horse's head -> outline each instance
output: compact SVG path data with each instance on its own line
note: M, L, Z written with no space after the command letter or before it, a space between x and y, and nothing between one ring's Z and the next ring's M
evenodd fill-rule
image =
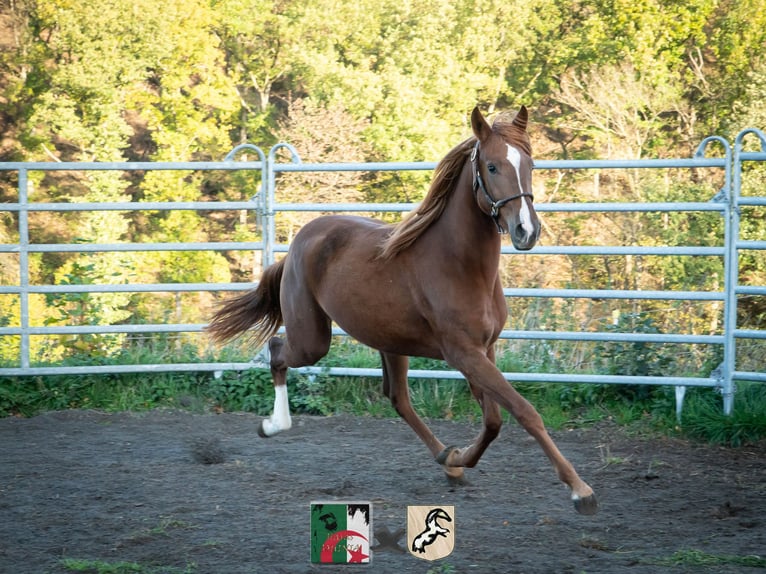
M526 129L527 123L527 110L523 105L511 122L497 120L490 126L477 107L473 111L471 117L472 128L477 140L471 156L474 179L473 186L480 209L494 219L500 233L508 232L515 249L528 250L535 245L540 233L540 223L534 208L531 181L533 165L530 142Z

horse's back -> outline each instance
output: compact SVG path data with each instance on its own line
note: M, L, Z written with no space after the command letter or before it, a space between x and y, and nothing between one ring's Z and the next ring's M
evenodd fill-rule
M332 215L316 218L303 227L296 236L287 255L284 282L307 289L315 299L329 306L334 298L353 296L356 301L364 298L380 273L384 272L379 255L381 243L390 231L390 226L378 220L357 216Z
M312 275L317 277L329 270L333 265L346 259L358 260L376 258L381 242L390 231L390 226L376 219L355 216L339 215L329 215L312 220L300 230L292 244L288 256L298 260L305 267L309 267Z

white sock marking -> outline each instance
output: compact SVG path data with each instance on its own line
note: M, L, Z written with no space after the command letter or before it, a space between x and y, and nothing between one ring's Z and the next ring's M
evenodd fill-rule
M288 398L287 385L279 385L275 387L275 397L273 413L270 418L262 420L262 431L268 436L272 436L280 432L291 428L291 418L289 410L289 403Z

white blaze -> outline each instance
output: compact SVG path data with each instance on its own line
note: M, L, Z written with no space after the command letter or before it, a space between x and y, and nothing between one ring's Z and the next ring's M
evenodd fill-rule
M531 217L531 211L529 205L529 197L521 196L522 205L519 215L521 225L528 237L534 233L534 226ZM528 193L523 188L522 182L520 176L520 172L521 154L516 148L506 143L507 149L507 159L515 169L520 193Z

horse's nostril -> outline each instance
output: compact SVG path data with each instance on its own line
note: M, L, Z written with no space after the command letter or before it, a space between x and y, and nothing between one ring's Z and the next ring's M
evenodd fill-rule
M514 247L519 250L525 251L531 249L536 244L538 237L539 231L538 227L531 230L526 226L519 224L513 227L511 236Z

